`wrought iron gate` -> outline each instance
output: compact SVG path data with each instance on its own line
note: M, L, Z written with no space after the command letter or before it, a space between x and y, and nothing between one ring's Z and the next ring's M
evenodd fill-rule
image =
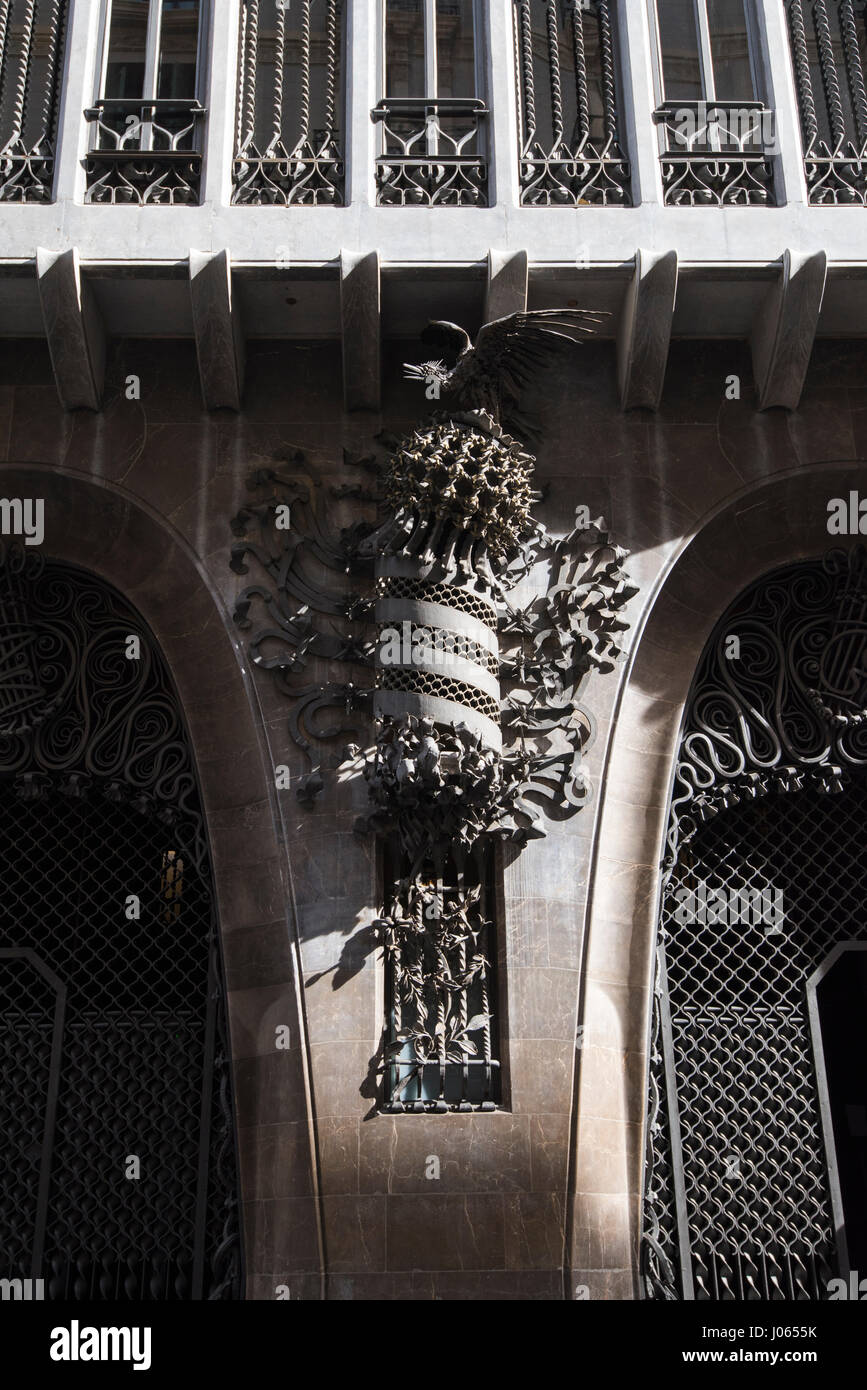
M828 1297L828 1281L840 1272L808 1012L807 981L839 942L867 940L867 867L863 855L867 760L867 571L863 550L856 548L772 574L751 588L724 618L707 648L688 703L674 784L664 870L651 1053L642 1260L648 1297L712 1299L815 1299Z
M6 1279L44 1279L47 1299L166 1300L237 1298L241 1295L234 1133L224 1002L206 833L188 741L175 694L159 653L140 618L107 586L88 573L9 550L0 560L0 1125L7 1142L0 1192L0 1263Z

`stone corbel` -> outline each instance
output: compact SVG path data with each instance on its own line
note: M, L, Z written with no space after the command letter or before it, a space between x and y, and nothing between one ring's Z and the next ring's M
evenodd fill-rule
M796 410L802 392L818 324L826 282L827 256L823 250L807 255L786 249L783 254L778 276L756 315L751 334L752 358L760 411L776 406Z
M103 322L91 288L81 274L78 249L74 247L61 252L54 252L41 247L35 252L39 294L47 340L59 397L65 409L86 408L95 411L100 410L104 385L106 354L106 337Z
M635 256L635 269L623 306L618 333L618 379L622 410L637 408L657 409L661 397L667 362L677 290L678 256L675 250L662 253L638 249Z
M230 257L227 249L212 253L190 250L189 267L193 322L203 398L207 410L226 408L237 411L241 409L244 380L244 338L239 308L233 289Z

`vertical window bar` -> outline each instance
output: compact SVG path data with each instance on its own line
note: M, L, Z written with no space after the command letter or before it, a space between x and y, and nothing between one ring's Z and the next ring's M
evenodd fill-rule
M797 85L805 153L810 154L818 138L818 120L815 105L802 0L790 0L789 11L789 21L793 59Z
M533 57L533 43L532 20L529 0L520 0L518 14L522 100L523 149L528 150L533 146L536 139L537 130Z
M16 87L11 138L15 142L22 137L24 125L25 105L26 105L35 13L35 0L26 0L22 29L21 46L16 81Z
M143 86L142 94L144 101L155 100L157 93L160 52L160 43L163 0L150 0L148 19ZM151 150L153 146L153 123L154 109L143 108L141 125L140 146L141 150Z
M548 51L548 63L552 119L552 140L551 153L554 154L562 145L564 132L562 95L560 77L558 21L557 14L557 0L547 0L546 9L546 31Z
M424 0L424 25L426 97L435 101L438 95L437 42L437 25L436 0ZM427 154L435 156L439 151L438 114L435 107L426 112L426 142Z
M860 154L867 143L867 92L864 79L853 0L842 0L840 15L844 51L853 111L856 124L857 138Z
M586 58L583 23L583 7L577 0L573 0L569 8L575 78L576 100L576 123L572 139L573 146L576 150L581 148L590 135L590 107L587 81Z
M276 4L275 50L274 65L274 88L273 92L271 134L265 151L266 157L272 155L280 140L282 131L283 115L285 49L286 34L285 29L286 12L282 4ZM309 105L309 68L307 74L308 107ZM309 28L309 12L306 20Z
M832 153L837 153L841 151L845 142L846 130L832 39L826 6L823 0L819 0L814 6L814 16L821 69L831 130L833 147Z
M606 142L614 144L617 136L617 119L614 51L609 0L596 0L599 28L602 65L602 93Z

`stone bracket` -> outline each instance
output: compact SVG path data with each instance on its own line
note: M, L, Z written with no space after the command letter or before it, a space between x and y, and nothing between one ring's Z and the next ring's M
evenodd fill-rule
M622 409L645 408L656 411L661 397L669 349L678 282L678 257L676 251L654 252L639 248L636 252L633 277L625 298L620 320L617 343L619 392Z
M381 293L379 252L375 251L361 254L340 250L340 304L341 310L344 404L347 410L380 410L381 397Z
M528 296L528 253L523 250L515 252L504 252L488 250L487 284L484 315L484 321L488 323L516 312L526 312Z
M190 249L189 270L193 322L203 399L207 410L223 408L240 411L243 394L245 346L239 306L234 295L229 252L225 249L214 253Z
M827 256L823 250L808 255L785 249L779 274L755 317L751 335L752 360L760 411L776 406L793 410L797 408L803 388L821 311L827 272Z
M106 361L106 335L101 315L91 288L82 277L78 249L74 247L57 253L40 247L35 251L39 295L46 335L58 393L63 407L68 410L83 408L98 411L101 407Z

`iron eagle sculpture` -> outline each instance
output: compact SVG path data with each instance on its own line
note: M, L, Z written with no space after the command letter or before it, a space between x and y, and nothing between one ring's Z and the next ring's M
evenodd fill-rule
M439 358L417 364L404 364L405 377L434 386L434 399L445 398L450 409L460 411L482 411L519 436L530 438L538 433L538 425L520 411L518 403L522 391L529 385L534 375L565 348L594 333L607 315L580 309L549 309L514 313L482 325L474 345L467 331L450 321L430 321L420 336L423 344L443 354Z

